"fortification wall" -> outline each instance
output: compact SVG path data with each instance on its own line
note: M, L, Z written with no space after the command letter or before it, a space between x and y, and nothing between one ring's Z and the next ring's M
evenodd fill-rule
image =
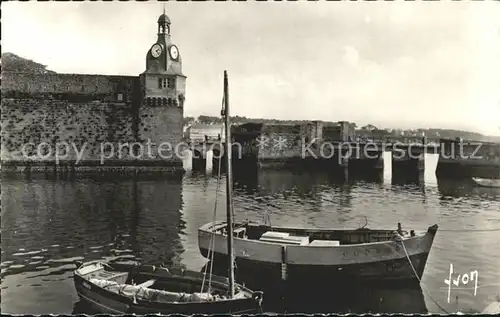
M484 142L465 141L461 142L457 140L441 140L441 145L436 173L440 176L451 177L471 177L498 178L500 175L500 144L496 143Z
M304 126L298 125L271 125L263 124L261 131L261 146L259 147L258 158L262 160L263 159L287 158L300 157L301 153L302 138L306 136L307 131Z
M2 112L1 116L2 124L2 144L1 153L2 161L14 160L19 161L27 161L32 160L37 161L54 160L55 150L56 145L65 142L73 147L68 153L67 160L77 160L79 151L84 150L80 160L98 160L101 142L129 142L133 140L132 119L130 106L116 105L105 103L83 103L73 104L66 101L59 101L24 99L4 99L2 101ZM63 149L61 144L61 154Z
M181 147L183 136L183 109L179 107L171 106L154 107L140 106L140 115L139 138L144 145L150 143L151 155L145 153L144 158L145 161L179 161L185 153L185 148ZM145 147L143 151L147 151Z
M234 140L242 145L244 154L252 154L257 156L258 160L262 161L269 160L277 160L299 159L325 156L326 160L332 158L334 151L330 143L326 143L322 148L321 144L327 142L322 140L324 133L324 126L318 122L307 123L294 125L288 124L263 124L259 125L243 126L233 129Z
M463 164L474 164L480 161L484 164L500 164L500 144L496 143L473 141L465 141L461 142L457 141L444 140L441 142L442 146L440 153L440 160L445 161L461 162Z
M36 165L52 164L57 161L63 164L70 162L86 165L116 165L125 164L139 160L143 163L168 164L180 162L176 155L169 156L165 154L161 157L154 144L165 142L173 145L181 143L183 110L179 107L151 107L129 103L96 102L84 103L75 103L64 101L2 98L1 129L2 144L1 151L2 165L30 163ZM55 154L57 148L59 155Z
M122 101L126 102L132 100L135 94L141 91L135 91L140 84L139 77L131 76L116 76L94 75L72 74L39 74L12 72L2 72L2 97L7 98L23 98L52 99L77 100L78 97L88 97L84 101L96 100L107 101Z
M329 142L342 141L342 136L341 127L339 126L323 126L323 133L322 131L323 140Z

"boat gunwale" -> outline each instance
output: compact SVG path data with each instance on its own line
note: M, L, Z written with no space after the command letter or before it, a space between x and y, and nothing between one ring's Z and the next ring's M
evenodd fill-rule
M99 288L99 293L92 289L88 289L89 292L102 296L111 301L125 305L128 310L123 312L102 303L97 302L93 299L79 291L77 287L76 291L79 297L84 300L88 301L103 308L107 311L113 311L114 313L127 314L129 310L139 309L155 308L161 310L166 310L170 314L175 312L169 312L183 306L183 308L189 309L188 305L192 306L194 310L203 309L203 306L218 304L221 305L228 303L241 303L248 302L248 303L256 301L254 296L246 298L242 298L223 300L196 302L176 302L178 303L171 302L167 303L163 302L158 302L136 299L136 303L134 303L133 299L127 297L110 291L92 283L89 283L93 286ZM88 283L88 280L80 276L79 277ZM106 296L103 294L109 294L112 296ZM250 308L247 310L254 310Z
M238 288L238 293L244 293L251 297L235 298L227 298L211 301L189 302L159 302L137 299L137 304L134 304L132 299L124 295L113 292L92 282L77 271L83 266L79 266L74 272L74 274L87 283L105 293L122 300L115 299L108 297L104 297L129 305L141 306L138 304L143 303L155 306L165 306L173 305L177 306L188 305L197 305L232 302L249 300L256 301L255 295L263 296L257 291L253 291L240 284L236 284ZM104 261L95 260L84 263L85 266L97 263L107 263ZM174 278L188 279L191 281L200 281L200 279L190 279L180 275L173 275ZM225 289L229 287L221 282L216 282ZM190 270L185 270L185 272L200 273ZM124 271L120 271L118 272L131 273ZM91 289L89 289L90 292L95 292ZM79 295L80 292L76 291ZM193 294L192 292L187 294ZM139 266L135 268L141 267Z
M394 240L386 240L384 241L379 241L362 243L346 244L340 244L335 246L327 245L298 245L294 247L330 248L350 248L358 246L365 246L384 245L382 244L401 242ZM269 226L270 229L295 230L301 231L316 232L346 231L355 231L358 229L336 229L314 228L309 229L307 228L280 227L276 226ZM434 226L430 226L427 231L426 231L414 236L402 237L402 242L409 241L420 240L430 235L434 236L437 232L437 223L436 226L436 232L431 232L428 230ZM225 221L221 220L207 223L198 229L199 233L202 232L209 234L214 234L214 231L209 230L219 225L225 224ZM273 245L285 245L278 242L269 242L256 239L246 239L238 237L234 237L234 240L243 241L254 241L252 242ZM373 231L392 231L388 229L366 229ZM224 237L226 236L219 232L215 232L216 235ZM237 223L233 223L236 225L244 223L241 222Z

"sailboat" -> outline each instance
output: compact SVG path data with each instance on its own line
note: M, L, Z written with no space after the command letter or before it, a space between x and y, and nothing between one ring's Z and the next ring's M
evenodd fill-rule
M325 282L327 278L360 282L416 282L421 280L438 227L434 225L420 232L413 230L409 232L401 230L360 228L356 229L335 229L284 227L246 221L234 223L234 250L237 265L240 271L252 270L269 279L302 283L304 281L315 283ZM228 238L229 227L225 221L215 221L204 225L198 229L198 241L200 253L207 258L210 237L215 234L214 258L221 261L228 256L224 244Z
M231 224L228 229L230 233L225 250L230 250L228 259L229 269L227 278L193 271L133 263L122 263L99 261L91 261L86 263L76 262L78 268L74 271L74 282L76 290L81 300L89 304L96 310L102 313L121 314L224 314L262 313L261 307L263 296L262 292L255 292L234 282L234 269L232 228ZM224 72L224 99L225 103L224 114L226 122L226 140L230 140L229 108L228 103L228 85L227 72ZM232 224L231 186L228 184L227 201L227 223ZM230 155L226 155L227 178L231 178ZM230 149L230 144L226 143L226 154Z
M218 261L234 257L240 272L245 271L258 272L261 277L272 284L283 281L322 282L326 277L361 281L420 281L438 228L436 224L420 232L414 230L404 231L399 222L397 229L369 229L364 227L356 229L333 229L283 227L246 221L240 222L214 221L202 225L198 230L198 242L200 253L208 259L213 251L213 257ZM228 207L230 206L231 190L231 175L228 171L227 176ZM226 143L230 142L230 137L226 137Z

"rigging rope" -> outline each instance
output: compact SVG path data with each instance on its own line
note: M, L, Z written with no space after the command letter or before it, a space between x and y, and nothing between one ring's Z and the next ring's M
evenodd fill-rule
M217 221L216 220L216 216L218 197L220 186L221 171L222 161L222 136L224 125L222 125L221 130L221 136L219 144L220 146L219 153L217 178L216 193L214 207L213 218L213 222ZM208 251L208 255L210 264L210 269L208 285L208 293L210 294L212 274L213 270L214 255L215 251L214 249L215 241L215 230L213 230L212 233ZM203 292L208 266L207 264L204 271L201 292ZM224 109L224 96L222 99L222 109Z
M424 290L432 301L445 313L447 314L451 314L447 311L440 305L439 304L424 287L421 282L421 280L418 275L411 261L408 253L405 246L404 241L402 238L401 241L400 241L403 247L403 249L415 276L419 282L420 286L421 286L422 290Z

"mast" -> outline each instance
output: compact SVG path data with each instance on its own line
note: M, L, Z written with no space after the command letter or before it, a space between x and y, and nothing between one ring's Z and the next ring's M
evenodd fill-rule
M224 97L225 105L224 109L225 129L225 148L226 156L225 154L226 174L226 200L227 222L227 233L228 237L227 241L228 259L228 268L229 290L232 299L234 295L234 263L233 240L233 230L232 207L232 178L231 149L232 151L231 142L231 130L229 106L228 79L226 70L224 73Z

